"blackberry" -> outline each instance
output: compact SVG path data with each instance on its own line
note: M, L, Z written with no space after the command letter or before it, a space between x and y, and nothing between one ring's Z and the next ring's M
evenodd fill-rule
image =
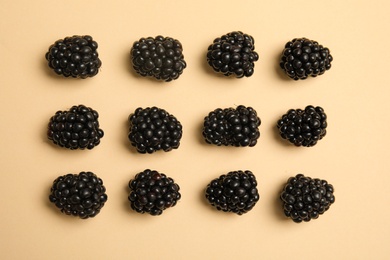
M252 147L257 144L257 140L260 136L259 128L261 121L256 112L252 107L246 107L240 104L236 109L232 108L226 108L224 109L218 108L211 112L204 118L203 131L202 133L207 143L219 146L223 145L228 146L243 147L247 146Z
M48 51L45 56L49 66L56 74L65 76L66 77L81 78L83 79L95 76L98 72L102 64L97 51L98 45L96 41L94 41L92 37L87 35L83 36L79 36L75 35L75 36L60 39L50 46Z
M182 126L175 116L169 114L166 110L155 107L150 107L144 108L138 107L133 114L130 114L129 119L130 127L128 137L132 145L136 148L139 153L152 153L159 150L162 150L166 152L170 151L179 147L182 134Z
M298 174L294 177L290 177L281 193L280 198L282 201L285 215L291 218L294 222L299 223L303 221L307 222L313 219L317 219L322 214L329 209L329 208L335 201L335 197L333 194L334 190L333 186L326 181L317 178L313 179L309 177L306 177L302 174Z
M313 77L324 74L325 71L330 69L333 58L328 48L324 47L317 42L310 40L306 38L296 38L286 43L285 48L282 53L282 56L280 62L280 66L291 79L297 80L301 79L303 80L310 76Z
M142 172L136 174L135 178L129 181L129 187L131 191L128 197L132 209L139 213L148 213L154 216L161 215L163 211L176 205L181 197L179 185L175 183L173 179L167 176L163 173L160 173L154 170L147 169Z
M250 171L240 171L232 171L213 180L207 185L205 195L209 203L217 209L217 210L227 212L233 212L239 215L249 212L253 208L260 198L257 188L257 182L254 174Z
M78 174L69 174L61 176L55 179L51 188L49 198L50 202L54 203L56 207L60 209L63 214L77 216L83 219L94 217L98 214L106 202L107 198L106 189L103 185L103 181L91 172L81 172Z
M322 139L326 135L327 121L326 122L327 117L323 109L318 106L316 107L309 105L304 110L300 109L291 109L279 119L277 123L277 127L282 138L287 140L297 146L301 146L310 147L316 145L318 141Z
M178 79L186 67L186 63L184 59L182 44L177 40L170 37L158 36L154 38L152 37L142 38L138 41L134 42L130 53L131 55L131 59L134 70L140 75L145 77L150 76L167 82Z
M223 73L223 75L228 76L233 74L236 78L249 77L253 75L254 71L254 64L259 58L258 53L254 51L255 47L253 37L240 31L234 31L215 39L212 44L208 47L207 56L207 63L217 72Z
M77 149L92 149L100 143L100 139L104 136L103 130L99 128L98 116L99 117L98 112L89 107L82 105L74 106L68 111L57 111L54 116L51 117L48 126L47 135L49 140L50 140L55 144L72 150Z

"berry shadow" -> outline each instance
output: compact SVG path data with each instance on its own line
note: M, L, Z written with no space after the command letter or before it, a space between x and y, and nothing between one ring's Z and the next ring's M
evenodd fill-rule
M51 144L51 141L49 140L47 135L48 131L48 125L49 119L47 122L43 123L42 122L42 127L40 131L41 140L46 144Z
M283 206L282 202L280 198L280 195L285 185L285 183L281 183L278 190L277 188L272 196L274 198L273 201L273 207L274 213L277 218L282 221L288 222L289 220L285 215L284 213Z
M63 79L63 77L58 76L60 75L55 74L53 70L49 67L48 62L45 57L45 55L40 55L42 56L40 60L40 64L42 68L41 69L42 72L46 74L47 77L55 79Z
M45 207L51 211L55 213L57 213L57 215L63 215L57 207L51 202L50 203L49 197L50 193L53 183L53 181L51 181L45 184L46 189L42 189L42 202L43 202Z
M127 118L123 123L123 129L124 129L122 134L121 135L121 141L126 149L127 150L131 153L135 155L139 155L141 153L137 152L136 148L132 146L130 140L128 139L129 129L129 122Z
M208 144L207 144L204 138L202 133L203 131L204 124L204 120L201 120L197 128L196 134L196 138L197 138L199 144L204 145L210 145Z
M48 139L48 135L47 134L48 130L48 126L47 122L50 122L49 121L49 119L46 123L45 123L42 124L42 128L40 132L42 142L53 150L58 151L69 151L69 149L64 148L54 144L51 140Z
M139 213L138 213L132 209L131 210L130 201L128 199L130 192L131 191L128 185L126 185L125 187L124 185L123 193L125 193L122 197L127 199L125 200L124 198L123 202L123 206L126 212L130 214L136 216L141 214Z
M293 80L287 76L287 75L284 71L280 66L279 62L281 57L281 53L280 52L276 52L274 56L275 57L274 61L275 59L274 69L275 73L278 77L280 80L288 82L295 81Z
M273 138L278 142L285 147L291 147L292 145L286 140L281 137L278 129L276 125L272 125L270 130L273 134ZM278 120L274 121L277 122L277 121Z
M205 195L206 189L207 184L202 186L203 187L201 191L200 193L199 191L199 199L202 204L207 208L210 210L214 211L214 210L210 204L209 204Z
M41 69L42 72L49 78L57 80L64 80L65 78L58 75L49 67L48 62L45 57L43 57L39 60L41 61L40 64L42 68Z
M130 53L130 52L131 51L127 52L122 55L123 59L123 62L125 66L123 66L129 74L133 76L133 77L139 79L144 78L146 77L143 77L137 73L136 72L133 67L132 64Z

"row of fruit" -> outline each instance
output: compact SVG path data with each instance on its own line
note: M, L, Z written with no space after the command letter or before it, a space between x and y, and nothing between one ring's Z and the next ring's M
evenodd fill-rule
M184 59L182 44L176 39L169 37L158 36L142 38L135 42L130 50L131 61L134 69L139 75L152 77L166 82L178 79L187 65ZM91 36L73 36L58 40L50 46L46 56L49 66L55 73L66 77L83 78L93 77L97 74L102 64L97 51L98 45ZM250 35L238 31L219 36L209 45L206 56L208 64L216 71L226 76L232 75L237 78L250 77L254 72L254 62L258 61L260 55L255 51L254 38ZM295 38L285 44L280 61L280 67L285 71L286 75L295 80L322 75L325 71L330 69L333 58L328 48L324 47L315 41L304 38Z
M102 179L91 172L81 172L77 174L66 174L55 179L51 188L49 199L63 214L79 217L83 219L94 217L101 211L108 199ZM324 180L310 178L298 173L296 176L288 179L280 195L283 205L282 205L285 215L297 223L310 221L312 219L316 219L327 210L335 200L333 186ZM235 213L239 215L245 214L254 208L260 198L255 175L249 170L243 171L239 170L230 172L212 180L205 189L205 197L210 204L219 211ZM170 177L155 170L147 169L135 175L134 179L130 180L128 186L130 190L128 197L131 209L139 213L147 213L153 216L161 215L164 210L175 206L181 197L179 185Z
M129 131L128 138L139 153L153 153L160 150L167 152L178 148L183 134L183 127L179 120L165 110L157 107L148 107L146 108L138 108L129 117ZM216 109L210 112L204 119L202 134L207 143L219 146L251 147L255 146L260 135L259 128L261 121L254 108L240 105L235 108ZM49 120L47 136L56 145L70 149L91 149L98 145L104 133L100 126L98 119L99 115L97 111L83 105L77 105L66 111L57 111ZM309 105L304 109L291 109L278 120L277 125L281 137L298 146L312 147L326 135L327 121L327 116L322 108Z

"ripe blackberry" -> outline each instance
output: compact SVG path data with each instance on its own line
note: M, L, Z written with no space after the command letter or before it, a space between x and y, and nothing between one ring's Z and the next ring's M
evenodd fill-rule
M179 147L182 134L182 126L175 116L171 115L166 110L155 107L142 108L138 107L133 114L130 114L129 119L130 127L128 137L132 145L136 148L139 153L152 153L161 149L166 152L170 151Z
M251 147L255 146L260 135L259 128L261 121L256 112L252 107L246 107L241 105L236 108L226 108L224 109L218 108L211 112L204 118L203 131L202 133L207 143L219 146L223 145L227 146L231 145L237 147L241 146L243 147L247 146Z
M322 214L329 209L329 208L335 201L335 197L333 194L334 190L333 186L324 180L309 178L311 177L306 177L302 174L298 174L294 177L290 177L287 182L280 196L282 201L285 215L291 218L294 222L299 223L303 221L307 222L313 219L317 219Z
M285 72L289 77L295 80L301 79L305 79L309 76L314 77L321 75L327 70L331 69L331 63L333 59L328 48L324 47L317 42L310 40L306 38L296 38L286 43L285 48L282 53L282 56L280 62L280 66Z
M318 141L322 139L326 135L327 121L326 122L327 117L323 109L318 106L316 107L309 105L304 110L300 109L291 109L279 119L277 123L277 127L282 138L286 139L292 143L297 146L301 146L310 147L316 145Z
M88 77L92 77L97 74L102 64L97 51L98 45L96 41L94 41L92 37L87 35L83 36L79 36L75 35L75 36L60 39L50 46L48 51L45 56L49 66L56 74L65 76L66 77L80 78L84 79Z
M139 213L148 213L154 216L161 215L165 209L175 206L182 196L179 192L180 188L178 184L176 184L172 178L168 177L163 173L160 173L154 170L147 169L142 172L138 173L135 178L129 181L129 187L131 191L128 197L132 209Z
M215 39L212 44L208 47L207 58L208 63L216 72L220 72L227 76L234 74L235 77L239 78L252 76L254 72L254 64L259 58L258 53L254 51L255 47L253 37L240 31L234 31Z
M239 215L249 212L255 205L260 198L257 188L257 182L254 174L250 171L243 171L232 171L225 175L221 175L220 177L213 180L207 185L205 195L209 203L218 210L226 212L233 212Z
M154 38L152 37L142 38L134 43L131 50L131 59L133 67L137 73L144 77L151 76L159 80L162 80L168 82L179 78L183 71L186 67L186 63L184 59L182 44L177 40L169 37L158 36Z
M96 216L104 205L107 200L106 189L103 185L103 181L91 172L81 172L78 174L69 174L61 176L54 180L49 197L50 202L54 203L56 207L60 209L64 214L69 215L78 216L83 219L85 219Z
M99 128L99 124L98 120L99 114L91 108L83 105L77 105L79 106L74 106L68 111L57 111L54 116L51 117L48 126L47 135L49 140L50 140L55 144L72 150L77 149L92 149L100 143L100 139L104 136L103 130Z

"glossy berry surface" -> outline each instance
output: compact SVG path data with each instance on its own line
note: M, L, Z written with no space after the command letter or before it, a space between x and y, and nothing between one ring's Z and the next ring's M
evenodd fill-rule
M106 190L101 179L91 172L81 172L78 174L68 174L55 179L51 188L49 198L50 202L54 203L56 207L60 209L63 214L77 216L83 219L94 217L98 214L106 202L108 197L107 198Z
M83 79L95 76L99 71L102 64L97 51L98 45L96 41L94 41L92 37L87 35L83 36L76 36L68 37L58 40L50 46L48 51L45 56L49 66L56 74L66 77L81 78Z
M301 146L310 147L316 145L318 141L322 139L326 135L327 121L327 116L322 108L318 106L316 107L309 105L304 110L300 109L291 109L279 119L277 123L277 127L282 138L287 140L293 144L297 146Z
M167 176L163 173L160 173L154 170L147 169L137 174L134 179L130 180L128 185L131 191L128 197L132 209L139 213L147 213L153 216L161 215L163 211L176 205L181 197L179 185L175 183L173 179Z
M145 77L148 76L153 77L159 80L162 80L167 82L178 79L186 67L186 63L184 59L182 44L177 40L170 37L156 36L158 37L152 37L142 38L134 43L130 52L131 56L131 60L134 70L140 75Z
M314 77L324 74L327 69L328 71L331 67L331 63L333 59L329 49L319 44L318 42L310 40L306 38L296 38L291 41L287 42L283 51L282 56L280 62L280 66L291 79L297 80L301 79L302 80L307 79L309 76Z
M294 177L290 177L287 182L279 198L282 200L284 212L286 216L291 218L294 222L299 223L303 221L307 222L313 219L317 219L322 214L326 212L335 201L334 190L333 186L326 181L317 178L313 179L309 177L306 177L302 174L298 174Z
M139 153L154 153L155 151L162 150L166 152L176 149L180 146L180 142L182 135L182 126L175 116L169 114L166 110L155 107L148 107L146 108L137 108L134 113L129 115L129 123L130 125L128 137L132 145L136 148Z
M98 122L99 115L97 111L83 105L77 105L79 106L74 106L68 111L57 111L54 116L51 117L49 121L47 133L48 139L58 146L67 148L72 150L77 149L91 149L100 144L100 140L104 135L103 130L99 128L99 120Z
M244 33L240 31L234 31L215 39L212 44L208 47L207 56L207 63L217 72L219 72L226 76L234 75L236 78L249 77L253 75L255 63L259 58L258 53L254 51L255 48L254 43L254 38L250 35Z
M261 125L261 121L256 112L252 107L247 107L240 105L235 108L226 108L224 109L218 108L208 114L204 119L203 129L202 133L207 143L219 146L223 145L228 146L243 147L247 146L251 147L255 146L260 135L259 126Z
M207 185L205 196L209 203L219 211L232 212L241 215L250 211L260 199L257 187L257 182L254 174L250 171L232 171L213 180Z

